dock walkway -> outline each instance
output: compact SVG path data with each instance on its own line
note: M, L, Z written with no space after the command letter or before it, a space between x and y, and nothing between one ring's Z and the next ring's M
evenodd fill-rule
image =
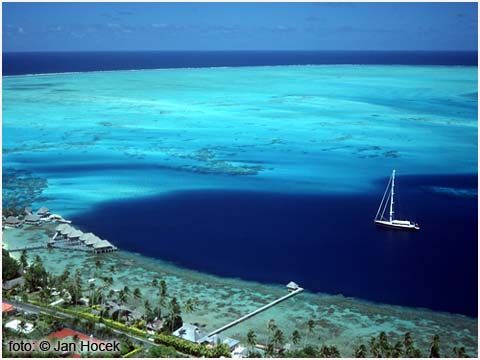
M258 314L259 313L264 311L275 305L292 297L305 290L299 287L299 288L282 297L281 297L258 309L233 321L209 333L208 336L209 337L219 333L244 321Z
M46 245L37 245L35 246L29 246L20 248L12 249L8 249L9 252L20 252L25 250L26 251L39 249L43 249L47 247Z

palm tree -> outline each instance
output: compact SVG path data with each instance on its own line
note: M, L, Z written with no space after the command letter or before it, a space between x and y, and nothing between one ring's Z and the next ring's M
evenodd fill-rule
M284 336L282 331L280 329L276 329L276 330L273 335L273 342L275 347L282 347L285 342Z
M90 294L89 305L93 305L93 292L95 288L95 284L93 282L89 284Z
M186 302L184 308L186 313L190 313L194 311L195 311L195 303L193 299L189 298Z
M134 298L139 299L143 298L142 297L142 294L139 288L135 288L133 292L133 294Z
M404 335L404 339L403 343L405 351L405 356L411 358L418 358L422 357L419 349L415 348L413 340L410 332L408 332Z
M374 337L372 337L369 342L370 350L372 357L380 357L381 352L379 347L379 343L378 343L376 338Z
M102 265L102 261L101 263L100 259L96 259L95 263L95 267L97 270L101 269Z
M178 317L180 317L181 313L180 307L175 297L173 297L170 302L169 305L169 313L170 319L171 331L175 330L174 329L175 321Z
M298 330L294 330L292 333L291 338L292 343L296 346L297 345L300 343L301 337L301 336Z
M111 265L109 268L110 273L113 273L111 274L115 273L116 269L115 269L114 265Z
M151 311L151 307L150 303L148 299L146 299L145 298L143 306L144 305L145 314L149 314Z
M161 280L159 284L160 288L160 293L161 297L166 297L167 293L167 285L165 281L163 280Z
M118 293L118 301L121 303L125 303L127 300L127 295L124 290L125 289L121 289Z
M367 350L365 345L363 344L361 344L355 351L354 357L359 358L366 358L367 356Z
M315 326L315 323L313 319L309 319L306 325L307 333L309 335L308 338L313 334ZM304 347L306 346L307 338L307 336L306 335L304 342Z
M272 342L268 342L266 346L265 353L266 357L273 357L275 352L275 348L273 343Z
M247 334L247 345L251 348L250 351L254 348L257 343L257 338L255 333L254 330L250 329Z
M20 259L20 263L24 271L28 266L27 255L25 248L22 252L19 261Z
M438 335L435 335L433 338L430 348L430 352L429 357L432 358L437 358L441 357L440 354L439 348L440 340Z
M464 347L454 347L453 350L455 357L460 358L465 358L469 356L467 355Z
M152 285L155 289L158 285L158 281L157 278L154 278L152 281Z
M267 331L267 337L265 341L268 345L268 343L272 337L274 331L277 327L274 319L270 319L267 323L266 325Z
M385 332L383 331L382 331L379 336L379 345L383 356L381 357L390 357L391 353L391 347L389 343L388 338Z

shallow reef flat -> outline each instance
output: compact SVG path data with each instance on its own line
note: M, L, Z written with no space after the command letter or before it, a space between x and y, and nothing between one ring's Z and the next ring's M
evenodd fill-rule
M261 344L267 340L267 323L272 318L288 337L297 328L303 336L302 341L313 344L336 344L343 356L352 356L353 347L361 342L366 344L370 338L383 331L395 338L410 330L418 346L426 352L434 334L439 334L444 355L452 355L452 346L464 346L470 356L477 356L477 319L464 316L427 310L379 304L341 296L304 292L226 331L226 335L245 341L248 329L254 329ZM197 308L193 313L183 313L184 321L197 323L207 331L211 331L285 294L286 290L283 286L262 284L244 280L219 277L181 268L174 264L122 251L115 253L97 255L81 252L45 249L29 252L30 258L38 254L42 258L47 269L59 275L66 268L72 273L79 268L85 281L101 271L114 278L113 289L119 289L127 286L132 290L137 287L141 289L143 297L140 301L130 297L129 303L142 307L144 298L155 304L158 290L150 284L154 278L166 280L169 295L178 297L182 304L189 298L195 297L199 300ZM51 237L52 228L48 226L43 228L32 228L5 230L4 241L9 248L16 248L23 244L45 242ZM309 319L315 319L315 332L306 337L306 324ZM102 261L102 270L95 268L95 259ZM108 269L113 265L115 269L113 273ZM19 256L19 252L12 255Z
M386 176L395 165L404 174L475 173L477 168L477 75L475 67L419 66L376 66L331 65L327 66L291 66L124 71L3 77L3 172L27 170L48 182L41 203L67 216L88 209L102 201L163 193L175 190L221 189L286 191L291 192L364 192L372 189L373 180Z

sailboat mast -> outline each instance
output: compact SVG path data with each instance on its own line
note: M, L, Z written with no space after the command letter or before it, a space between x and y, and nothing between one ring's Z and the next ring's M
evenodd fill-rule
M393 209L394 199L394 195L395 177L395 170L393 170L392 175L392 184L391 195L389 220L390 220L391 223L393 219L393 213L394 213Z

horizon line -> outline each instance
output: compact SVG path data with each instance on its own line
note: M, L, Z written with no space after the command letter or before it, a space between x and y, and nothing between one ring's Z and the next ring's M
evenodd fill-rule
M17 53L66 53L101 52L383 52L387 53L402 52L446 52L459 53L472 52L478 53L478 49L472 50L431 50L380 50L376 49L370 50L334 50L336 49L322 50L296 49L291 50L287 49L283 50L254 50L250 49L234 50L150 50L146 49L144 50L33 50L35 51L26 50L2 51L2 54Z

